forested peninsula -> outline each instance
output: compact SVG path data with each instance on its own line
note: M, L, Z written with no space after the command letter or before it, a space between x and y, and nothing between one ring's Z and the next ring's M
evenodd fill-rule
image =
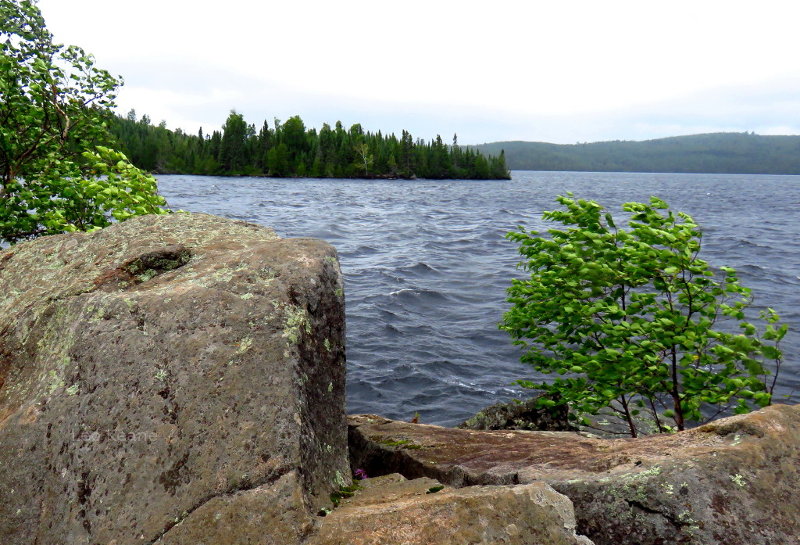
M403 130L401 137L365 131L359 123L346 130L340 121L332 128L326 122L318 132L315 128L307 129L299 116L290 117L286 122L275 119L271 125L265 120L260 129L246 122L242 114L232 111L221 129L205 135L201 127L197 135L167 129L164 122L154 127L146 114L139 119L133 109L125 117L115 116L109 125L119 148L140 169L155 173L240 176L348 178L510 179L502 150L489 156L475 149L460 147L454 134L452 145L445 144L440 136L429 142L419 139L414 140L409 132Z
M505 158L511 170L541 170L615 172L719 173L766 174L800 174L800 136L764 136L751 133L711 133L640 141L614 141L568 145L519 141L490 143L476 146L477 150L487 154L496 154L505 149Z

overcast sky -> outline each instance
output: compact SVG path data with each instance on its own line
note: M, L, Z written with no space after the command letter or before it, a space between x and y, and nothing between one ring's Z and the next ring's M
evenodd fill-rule
M299 114L309 128L341 120L346 126L359 121L366 130L397 133L404 129L426 140L440 133L447 142L457 132L461 144L506 140L523 140L565 143L605 140L636 140L713 131L754 131L760 134L800 134L800 1L732 1L496 0L489 2L438 0L326 0L263 1L143 0L128 2L101 0L40 0L39 5L57 42L79 45L95 55L98 65L126 79L118 100L121 114L131 109L188 132L218 130L232 108L243 114L250 124Z

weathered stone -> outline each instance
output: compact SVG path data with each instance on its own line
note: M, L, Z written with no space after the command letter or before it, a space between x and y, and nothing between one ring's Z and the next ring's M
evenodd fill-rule
M525 430L554 431L578 431L577 427L569 420L569 408L565 405L559 405L552 407L537 407L539 396L523 401L513 401L506 403L499 403L484 408L475 415L458 426L463 429L484 430L518 429Z
M360 481L364 488L326 517L319 531L306 545L438 545L489 544L525 545L533 543L552 545L592 545L588 538L575 535L575 521L572 506L568 499L542 482L516 486L480 486L457 489L442 486L434 479L422 478L407 481L397 474Z
M163 537L156 541L154 545L192 545L206 543L210 545L236 545L247 544L270 545L287 545L300 544L314 528L314 522L309 516L297 475L294 471L282 477L275 483L210 499L171 528Z
M504 431L474 431L398 422L371 415L350 417L350 440L352 463L373 476L397 471L409 478L427 476L453 486L545 482L572 500L578 522L577 532L588 536L598 545L665 545L674 543L744 545L800 544L800 426L800 406L777 405L746 415L727 418L678 434L649 436L637 439L599 439L568 432Z
M308 534L319 507L330 504L329 493L350 481L344 413L344 321L341 277L335 251L324 242L308 239L279 239L270 229L200 214L139 217L91 234L71 234L43 238L0 251L0 537L3 544L85 544L200 543L196 537L222 535L232 527L230 543L246 543L254 535L268 536L254 543L289 543L282 536Z
M550 407L538 407L538 401L541 397L555 399L544 393L539 396L524 401L514 400L504 403L499 403L486 407L464 422L457 426L458 428L477 430L521 430L544 431L579 431L591 436L607 438L615 438L631 436L628 421L609 408L600 410L597 415L582 415L587 423L580 422L567 405L557 405ZM632 417L639 435L658 433L656 422L643 414Z

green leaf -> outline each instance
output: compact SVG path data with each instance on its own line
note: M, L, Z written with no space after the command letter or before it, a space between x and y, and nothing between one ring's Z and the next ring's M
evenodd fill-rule
M767 345L763 345L761 349L762 354L766 357L773 360L777 360L782 358L782 352L774 346Z
M112 221L111 209L127 204L119 189L126 186L142 199L148 213L163 213L163 199L157 193L156 182L144 184L147 176L132 165L109 145L114 141L106 126L105 118L112 115L114 93L120 82L105 71L95 67L93 57L74 46L64 47L53 43L36 2L13 1L0 3L3 21L14 21L3 27L0 87L4 113L0 117L0 144L3 150L4 175L0 174L4 197L0 202L0 242L11 244L36 236L104 227ZM33 186L18 183L9 177L12 172L21 180L37 180ZM92 170L108 176L102 182L92 177Z

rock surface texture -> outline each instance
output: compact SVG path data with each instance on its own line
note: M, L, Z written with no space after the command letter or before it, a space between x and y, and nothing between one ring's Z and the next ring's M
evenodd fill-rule
M47 237L0 251L0 541L5 545L40 544L126 544L227 543L298 544L315 528L317 509L330 504L329 493L350 481L344 402L344 326L342 280L334 248L312 239L280 239L270 229L205 215L180 214L136 218L94 233Z
M544 482L573 501L579 534L587 535L596 545L665 545L669 544L796 545L800 540L800 406L776 405L748 415L730 417L685 432L634 439L598 439L565 432L506 431L473 431L393 421L370 415L350 417L351 463L371 475L398 472L409 478L428 477L453 486L529 483Z
M397 473L361 481L363 488L326 517L319 532L306 545L493 545L497 544L518 545L538 544L557 545L592 545L588 539L575 535L575 521L572 505L567 498L541 482L516 486L479 486L457 489L440 486L439 482L426 477L408 481Z
M479 431L397 422L374 416L350 417L349 442L352 463L374 478L325 517L316 515L351 483L345 403L344 307L341 274L334 249L321 240L279 238L267 228L200 214L139 217L94 233L47 237L0 251L0 544L5 545L417 545L428 544L667 545L795 545L800 543L800 406L776 406L673 435L628 439L601 439L569 432ZM491 422L518 418L501 409Z

